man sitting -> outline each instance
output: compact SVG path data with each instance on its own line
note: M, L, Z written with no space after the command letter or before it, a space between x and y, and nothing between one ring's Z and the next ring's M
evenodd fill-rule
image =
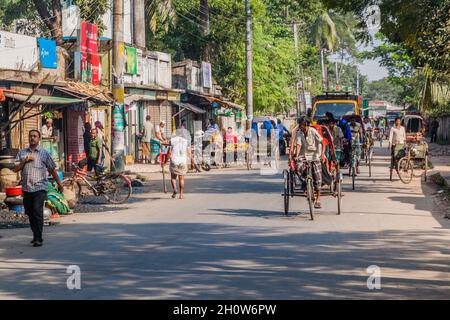
M303 117L298 120L299 128L297 138L295 143L296 145L296 150L295 159L298 159L298 162L307 161L311 163L312 167L312 172L314 184L314 188L316 192L316 201L314 207L318 209L321 208L320 191L322 184L322 172L321 159L325 159L324 153L325 147L323 139L317 131L317 130L310 126L310 120L304 117ZM293 162L292 154L290 154L290 163Z

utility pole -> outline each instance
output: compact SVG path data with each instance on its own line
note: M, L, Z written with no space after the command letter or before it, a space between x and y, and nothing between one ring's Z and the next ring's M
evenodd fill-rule
M336 84L338 85L340 81L339 72L338 66L338 62L336 59L335 63L335 67L336 79Z
M111 119L111 129L113 138L111 147L112 165L112 169L117 172L124 171L124 155L125 143L124 139L125 135L124 102L124 81L123 77L124 67L124 45L123 41L124 27L124 0L114 0L113 5L113 93L115 102L113 107Z
M145 9L144 0L133 0L133 16L132 14L133 20L132 19L133 27L133 38L135 46L141 49L145 49L146 45L145 24Z
M359 75L359 71L357 68L357 72L356 87L356 94L359 95L360 95L360 84Z
M252 28L251 5L250 0L246 0L246 79L247 87L246 91L247 123L247 130L251 129L251 125L253 120L253 81L252 58Z
M325 66L324 57L324 50L326 49L321 48L320 51L321 56L321 60L322 78L322 82L323 90L326 90L327 84L328 83Z
M300 72L300 66L297 66L296 80L296 111L297 119L299 116L301 111L300 108L301 108L300 103L300 84L299 80ZM298 24L294 22L293 26L294 42L295 54L297 58L298 56Z

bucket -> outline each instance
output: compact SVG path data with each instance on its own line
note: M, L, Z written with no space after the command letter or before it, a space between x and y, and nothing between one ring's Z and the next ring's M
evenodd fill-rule
M18 213L23 213L25 212L24 207L23 205L16 205L14 206L13 206L9 209L12 211Z

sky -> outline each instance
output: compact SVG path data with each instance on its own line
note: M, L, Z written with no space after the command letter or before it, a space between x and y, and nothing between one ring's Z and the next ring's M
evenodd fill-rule
M362 64L358 64L361 74L363 74L367 76L369 81L378 80L388 76L388 74L387 69L379 65L379 59L374 59L376 60L365 60ZM358 47L358 50L363 51L369 51L374 47L372 46L376 46L381 43L380 42L380 41L376 39L372 42L374 43L367 46L361 45L361 43Z

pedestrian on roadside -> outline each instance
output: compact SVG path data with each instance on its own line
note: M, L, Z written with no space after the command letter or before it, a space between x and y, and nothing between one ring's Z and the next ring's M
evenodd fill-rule
M102 121L97 121L94 123L96 130L97 128L97 136L100 142L102 150L101 159L101 165L104 166L104 162L105 154L104 150L106 149L107 143L104 128L102 123L100 122Z
M142 138L143 160L143 162L150 163L151 165L152 161L152 157L151 148L152 140L154 140L155 134L154 126L151 120L151 116L147 115L141 132Z
M185 185L185 176L188 170L189 159L191 144L189 131L181 128L176 130L176 135L170 139L170 143L168 151L168 154L166 158L166 163L170 158L170 163L169 168L171 175L171 182L173 190L172 198L176 198L178 193L177 188L177 180L179 180L179 199L184 199Z
M88 171L92 171L94 168L96 176L100 174L103 166L102 164L103 154L102 142L98 136L98 130L97 128L93 128L92 130L91 128L91 139L89 153L87 159L87 161Z
M90 123L88 122L87 121L84 125L83 141L84 151L86 155L86 158L89 154L90 150L91 138L92 140L91 133L92 127Z
M435 118L431 123L430 125L431 143L436 143L437 141L437 134L439 126L439 123Z
M56 169L56 165L48 152L40 146L41 134L38 130L31 130L29 133L29 147L24 149L20 150L16 157L14 171L21 172L21 178L23 194L23 203L25 212L29 219L31 229L33 233L33 239L31 242L35 248L43 245L43 236L42 238L44 218L43 215L44 203L47 198L47 192L48 184L47 175L49 172L57 183L59 192L63 193L64 189Z

